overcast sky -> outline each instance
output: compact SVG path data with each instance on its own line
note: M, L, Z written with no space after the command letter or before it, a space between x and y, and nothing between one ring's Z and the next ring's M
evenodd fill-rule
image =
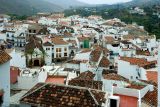
M116 3L125 2L132 1L130 0L78 0L80 1L91 4L112 4Z

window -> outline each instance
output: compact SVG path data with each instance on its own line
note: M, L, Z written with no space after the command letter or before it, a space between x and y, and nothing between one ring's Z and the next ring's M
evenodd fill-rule
M61 57L61 53L59 53L59 57Z
M50 50L50 48L46 48L46 50Z
M31 30L29 30L29 33L31 33Z
M59 56L57 52L56 57L57 59Z
M61 48L59 48L59 52L61 52Z
M67 53L64 53L64 57L67 57Z
M56 48L56 52L61 52L61 48Z
M36 33L36 30L32 31L35 33Z
M67 51L67 48L64 48L64 51Z
M56 58L61 58L61 53L57 53L56 56Z
M60 51L59 50L59 48L56 48L56 52Z

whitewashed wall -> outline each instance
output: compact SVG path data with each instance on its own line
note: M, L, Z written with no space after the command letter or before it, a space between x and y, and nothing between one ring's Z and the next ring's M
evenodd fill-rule
M0 66L0 89L3 89L4 93L3 103L2 106L4 107L8 107L10 102L9 103L10 99L10 62L9 61L1 65Z

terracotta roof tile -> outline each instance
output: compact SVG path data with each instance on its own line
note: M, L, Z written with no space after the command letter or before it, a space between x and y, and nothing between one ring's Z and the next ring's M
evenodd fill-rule
M150 52L148 51L136 50L136 53L137 55L141 55L150 56Z
M60 85L50 84L40 84L40 86L35 88L34 88L27 93L26 95L21 98L20 102L26 104L24 103L29 104L33 106L52 107L72 107L70 106L77 107L97 107L102 105L102 103L106 101L104 97L105 97L105 93L101 91L96 90L92 90L85 88L69 86Z
M93 89L103 90L102 89L102 85L103 85L102 81L86 80L77 79L73 79L69 81L69 85L77 86L90 88Z
M92 51L90 55L90 61L94 62L98 62L99 59L102 52L101 50L97 49L96 49Z
M158 97L157 99L158 94L158 90L156 86L154 89L154 91L151 91L146 94L142 99L142 102L144 102L150 106L151 107L157 107L158 103Z
M1 64L5 63L11 59L10 55L9 55L4 51L0 50L0 64Z
M147 71L146 73L147 79L148 81L152 81L156 83L158 83L158 72L156 71Z
M126 61L133 65L138 65L138 66L146 68L147 69L156 67L155 66L155 62L150 62L145 59L141 58L127 57L120 57L120 60Z
M122 76L114 73L111 73L107 74L103 74L103 78L108 80L112 80L123 81L129 82L129 80Z
M55 37L51 39L53 43L53 44L58 45L67 45L68 43L62 39L58 38L59 37Z
M95 76L95 74L94 73L90 71L87 71L82 73L76 78L74 79L85 80L93 80Z
M100 60L99 67L101 67L108 68L110 64L110 62L106 57L102 57L101 62Z
M31 51L29 50L34 50L36 48L41 49L39 50L43 51L43 48L41 43L41 39L36 37L30 37L29 39L29 43L27 45L26 43L25 50L27 52Z
M102 81L96 81L94 80L95 74L91 73L93 72L87 71L82 73L79 75L79 76L69 81L69 85L80 86L81 87L85 87L89 88L94 89L102 90L102 85L103 85Z
M43 46L53 46L53 44L47 41L47 42L44 43Z
M138 82L131 82L133 83L129 83L131 84L125 88L139 89L138 90L144 89L143 88L147 85L142 84Z
M116 40L112 37L110 36L106 36L108 37L105 37L105 41L108 43L112 43Z

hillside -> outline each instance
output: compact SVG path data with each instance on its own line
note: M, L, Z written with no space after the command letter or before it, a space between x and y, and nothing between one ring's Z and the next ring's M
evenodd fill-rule
M84 6L88 6L88 4L86 4L77 0L44 0L60 6L66 9L67 9L71 7L75 7Z
M132 0L132 1L122 4L124 6L128 7L132 6L136 6L145 7L145 6L149 7L155 5L160 4L160 0Z
M43 0L39 1L41 0L0 0L0 13L10 14L25 15L30 15L34 14L38 12L53 12L62 11L63 9L63 8L57 5L53 4L50 3Z

